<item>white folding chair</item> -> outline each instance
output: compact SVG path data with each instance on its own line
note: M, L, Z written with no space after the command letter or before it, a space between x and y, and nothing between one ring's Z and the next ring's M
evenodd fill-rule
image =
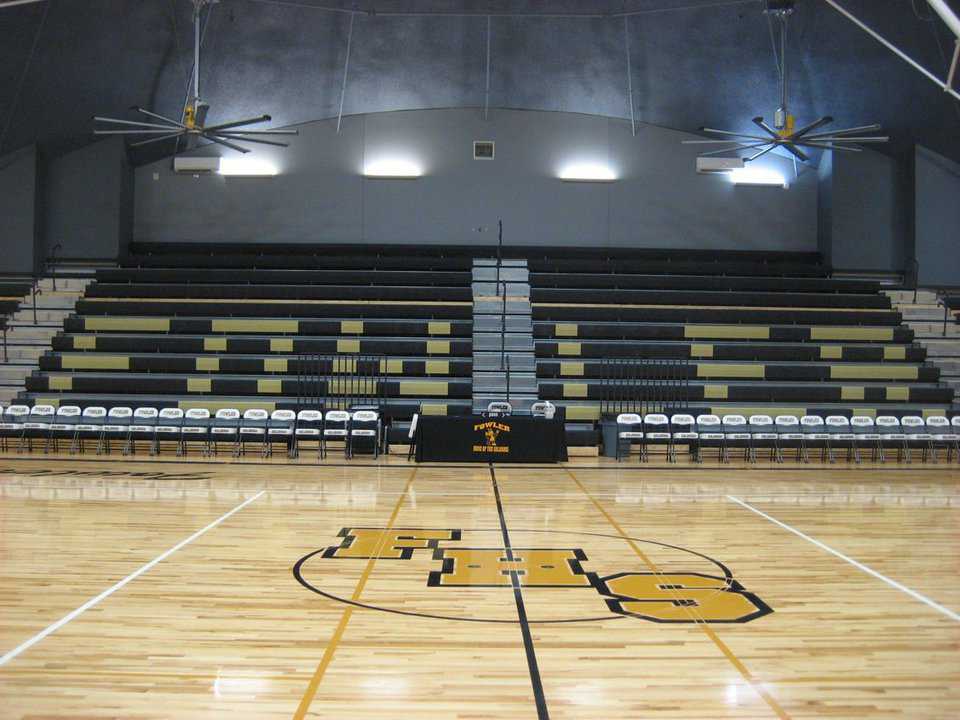
M633 446L638 440L641 447L640 458L642 462L645 458L645 447L643 443L644 438L643 427L643 419L640 415L633 413L622 413L617 416L617 442L615 454L616 459L619 461L623 455L623 449L625 445L628 457Z
M778 435L775 429L773 418L768 415L756 414L750 416L748 420L748 430L750 434L750 462L757 462L757 448L768 448L770 461L774 460L777 448Z
M324 419L323 432L321 442L321 457L325 458L327 453L327 445L328 441L344 441L344 455L347 456L348 450L348 428L350 420L350 413L343 410L329 410L324 415Z
M803 456L804 462L809 462L809 450L812 445L820 449L820 461L824 463L830 451L830 435L825 430L825 421L821 416L813 415L803 415L800 420L800 425L804 435L804 441Z
M71 448L71 453L78 451L85 454L85 442L91 440L96 441L99 448L103 426L107 413L106 408L98 406L85 407L75 429L74 439Z
M897 463L901 462L906 448L906 436L901 430L900 422L898 418L894 416L878 416L875 421L876 426L880 435L880 443L881 451L880 456L881 462L885 462L885 449L891 446L897 448Z
M843 448L847 449L846 460L849 463L853 454L855 437L851 429L851 425L849 419L844 416L834 415L826 416L825 423L826 431L829 437L828 450L829 463L835 463L834 449L839 448Z
M16 438L18 442L18 451L20 450L19 443L22 437L24 430L24 425L28 420L30 413L30 408L25 405L11 405L4 410L3 414L2 423L0 423L0 438L4 450L8 450L8 440Z
M912 450L919 447L921 450L921 461L925 463L930 453L933 449L933 436L927 429L926 424L923 418L919 416L903 416L900 421L901 427L906 439L906 459L907 463L912 462Z
M542 417L547 419L551 419L555 416L556 408L554 404L549 401L538 401L531 404L531 414L535 417Z
M509 402L499 401L489 402L487 409L487 415L491 417L506 416L513 414L513 407Z
M882 455L881 438L880 434L877 432L875 423L873 418L868 416L855 416L850 419L851 428L853 435L853 444L855 461L859 464L861 460L860 448L861 442L869 443L871 450L871 462L876 462L878 458Z
M700 462L698 444L699 435L696 431L696 420L692 415L686 414L675 414L670 417L670 424L673 441L670 446L672 453L672 461L676 462L676 449L678 444L688 444L690 455L696 462Z
M321 437L323 418L323 412L316 410L300 410L297 414L296 425L294 437L293 452L294 456L298 456L301 443L315 442L317 445L317 454L319 459L321 444Z
M649 457L649 451L650 445L667 445L667 450L668 460L670 460L671 454L672 435L670 427L670 421L667 415L659 413L650 413L645 415L643 425L645 457Z
M375 460L379 455L381 422L379 413L371 410L361 410L352 413L349 427L348 456L352 459L357 442L364 443L369 442L371 445Z
M281 409L272 411L269 419L267 429L267 456L272 458L273 450L273 444L277 443L285 446L288 456L292 457L294 442L296 422L296 413L288 409Z
M239 429L239 453L245 455L246 451L246 445L250 443L260 443L261 456L266 454L266 434L269 412L260 408L252 408L245 411L242 416Z
M149 452L153 455L156 438L156 428L160 410L154 407L139 407L134 410L130 426L127 453L136 455L136 442L148 442Z
M34 405L31 409L29 416L24 420L19 451L26 442L27 451L32 453L33 447L33 440L45 440L44 452L47 452L47 448L51 423L54 419L56 410L52 405Z
M176 442L176 455L180 456L183 452L182 437L182 431L184 412L181 408L162 408L158 415L155 431L154 454L160 454L162 442Z
M952 429L950 420L944 416L929 416L926 420L928 429L931 433L934 446L933 461L937 462L936 448L941 445L946 451L946 462L950 463L955 452L960 456L960 422L957 423L958 429L956 430Z
M201 453L204 457L210 455L210 442L211 416L209 410L204 408L190 408L185 413L181 433L181 443L184 454L189 454L189 443L200 443Z
M240 414L239 410L234 408L220 408L215 414L211 428L211 443L214 455L218 454L219 444L227 442L231 444L234 456L238 454Z
M699 441L699 450L702 458L703 449L708 447L718 449L718 459L722 461L726 458L726 454L725 435L720 417L714 414L699 414L696 419L696 424Z
M793 415L777 415L774 420L774 424L777 434L777 441L776 460L780 463L784 463L784 449L796 449L795 457L797 462L801 461L806 454L805 436L801 429L799 419Z
M111 453L113 442L117 440L121 441L121 450L126 453L126 448L133 410L129 407L116 406L110 409L104 424L102 438L99 451L107 454Z
M752 455L751 434L747 426L747 420L743 415L729 414L721 418L724 435L724 453L723 460L728 463L730 459L730 448L735 447L744 449L743 457L745 460Z
M79 406L70 405L58 407L53 421L50 425L49 441L52 445L54 452L59 452L59 444L60 440L68 440L72 441L75 431L77 422L81 416L81 410Z

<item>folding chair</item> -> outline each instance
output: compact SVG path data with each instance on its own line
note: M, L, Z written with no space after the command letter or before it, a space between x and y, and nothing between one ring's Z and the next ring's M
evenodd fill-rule
M9 447L8 440L15 438L18 440L18 451L20 450L19 443L24 431L24 423L28 420L30 413L30 408L25 405L11 405L4 410L2 420L0 424L0 442L2 442L2 449L6 451Z
M416 445L416 435L419 418L419 413L415 413L412 417L410 426L408 432L408 449L407 460L409 461L413 459L415 455Z
M293 457L293 452L296 422L296 412L286 409L272 411L269 419L267 429L267 456L272 458L274 442L285 446L288 457Z
M56 414L50 426L48 441L52 447L54 452L59 452L59 440L72 440L82 411L79 406L62 406L57 409Z
M934 451L933 458L935 463L937 461L936 450L937 446L942 446L946 451L946 462L950 463L955 452L960 456L960 422L957 423L958 430L951 429L951 424L949 419L944 416L931 416L926 419L927 427L931 432L934 445Z
M773 418L767 415L751 415L748 420L747 428L750 435L750 462L757 462L757 448L769 448L769 459L772 463L776 456L778 435L775 429Z
M210 456L210 438L211 422L209 409L201 408L190 408L185 413L181 433L181 444L184 456L189 453L189 443L199 443L202 456Z
M182 431L184 411L178 408L162 408L159 413L155 433L154 454L160 454L162 442L176 442L176 456L181 456L183 452L182 439Z
M912 449L921 448L921 461L926 463L928 456L933 450L933 436L927 429L924 419L919 416L902 416L901 421L901 427L906 439L906 463L912 463Z
M330 440L344 441L344 453L346 458L348 450L348 427L350 420L350 413L343 410L329 410L324 415L324 419L323 430L321 438L321 457L325 458L327 454L327 442Z
M813 415L803 415L800 420L800 425L804 435L804 439L803 458L804 462L809 462L809 450L812 446L820 449L820 461L825 462L830 452L830 435L825 430L825 421L821 416Z
M777 434L777 440L776 459L778 463L784 463L784 449L796 449L795 458L797 462L802 461L806 454L805 434L801 430L799 418L792 415L777 415L774 420L774 424Z
M81 454L85 453L85 441L96 441L98 449L101 439L103 425L107 414L106 408L98 406L91 406L84 409L75 429L74 438L71 447L71 454L78 450Z
M486 413L488 417L510 416L513 412L513 407L509 402L499 401L489 402Z
M136 442L147 442L150 454L154 454L156 437L156 429L159 411L156 407L139 407L134 410L131 421L126 453L136 455Z
M644 416L643 428L644 436L644 459L649 458L650 445L666 445L667 450L668 461L671 455L670 447L672 442L669 417L665 414L653 413L649 413Z
M33 452L33 440L44 440L44 452L47 452L50 426L55 417L55 408L51 405L35 405L30 411L29 416L23 421L23 430L18 449L18 453L26 443L27 452Z
M322 425L323 423L323 412L316 410L302 410L297 413L296 424L293 447L293 453L294 457L299 456L299 448L302 443L312 442L316 442L317 446L317 456L320 457Z
M633 413L622 413L617 416L617 442L615 456L618 462L623 455L623 449L625 445L628 458L633 445L638 440L641 448L640 455L641 463L645 458L646 451L644 443L643 420L640 415Z
M897 463L901 462L906 449L906 436L901 430L899 418L892 416L879 416L874 420L880 435L880 460L885 463L885 449L893 445L897 450Z
M876 430L876 426L873 418L866 416L855 416L850 419L851 428L853 435L854 458L858 465L861 461L860 446L861 442L869 443L871 448L871 462L876 462L878 458L882 457L881 436Z
M851 425L849 419L844 416L832 415L825 418L825 427L829 438L828 447L828 458L830 463L835 463L834 449L838 448L845 448L847 452L846 455L846 460L849 464L853 455L855 437L851 429Z
M267 425L269 418L269 414L266 410L257 408L250 408L243 413L239 429L239 454L245 455L247 443L260 443L261 456L265 456L267 451L266 436Z
M673 414L670 419L670 424L672 436L672 442L668 449L672 452L672 462L676 462L677 454L677 445L686 443L689 448L689 452L694 461L699 462L698 437L696 430L696 420L692 415L686 414Z
M110 409L105 420L98 453L110 454L114 440L122 440L121 448L125 453L133 410L128 407L117 406Z
M234 455L238 455L238 435L240 419L240 411L233 408L222 408L216 412L211 428L210 437L214 455L218 455L219 444L223 442L230 442Z
M752 455L751 434L747 426L747 419L742 415L732 414L723 416L721 420L724 433L724 462L730 462L730 449L734 447L743 449L743 458L745 462Z
M535 417L540 417L548 419L552 419L555 415L556 409L555 405L549 401L538 401L531 404L531 414Z
M355 446L359 440L360 443L371 442L372 450L375 460L379 455L381 422L379 413L371 410L361 410L352 413L349 428L349 434L347 456L353 458Z
M718 451L718 460L723 461L726 456L725 434L723 428L720 417L713 414L699 414L696 419L696 425L698 436L698 448L702 459L702 453L705 448L716 448Z

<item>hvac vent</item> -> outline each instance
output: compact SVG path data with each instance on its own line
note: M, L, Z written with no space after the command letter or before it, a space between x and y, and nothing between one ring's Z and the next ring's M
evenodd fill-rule
M495 156L495 145L494 141L474 141L473 146L473 156L475 160L493 160Z
M199 157L179 156L174 158L174 170L176 173L199 174L208 174L217 173L220 168L220 157Z
M744 167L744 158L740 157L698 157L696 163L697 173L702 174L713 174L728 173Z

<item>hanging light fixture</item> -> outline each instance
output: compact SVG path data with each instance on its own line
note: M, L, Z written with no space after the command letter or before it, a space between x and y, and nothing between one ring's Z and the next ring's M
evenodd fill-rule
M810 158L801 148L811 148L849 152L861 152L860 144L889 142L889 137L872 134L881 131L881 125L874 124L827 132L814 132L834 121L832 117L824 116L800 128L796 128L795 119L788 109L787 86L787 55L786 51L788 19L794 10L794 0L766 0L764 13L779 23L778 63L780 79L780 103L774 114L773 128L761 116L753 117L752 122L764 132L760 134L740 133L704 127L701 131L714 135L725 136L726 139L700 140L683 140L682 144L721 144L726 146L717 150L701 153L700 157L752 151L750 155L742 158L744 162L751 162L778 148L782 148L804 163Z
M154 121L134 121L116 118L96 116L92 119L97 123L109 123L110 127L94 127L94 135L122 135L149 136L133 143L129 147L138 147L175 138L179 144L180 138L186 138L189 149L201 138L242 153L250 151L239 143L251 143L287 147L288 143L266 139L262 136L288 136L299 135L298 131L282 130L245 130L244 127L270 121L272 116L266 114L251 118L213 125L205 125L209 105L201 99L199 86L201 17L204 9L214 4L219 0L193 0L194 59L191 83L192 93L185 106L182 122L136 106L130 108Z

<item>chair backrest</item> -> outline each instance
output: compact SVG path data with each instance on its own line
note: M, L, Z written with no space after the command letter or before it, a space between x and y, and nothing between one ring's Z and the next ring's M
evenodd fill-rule
M691 426L695 424L695 419L692 415L686 414L675 414L671 416L670 421L671 425L676 426Z
M724 426L733 426L737 427L746 425L747 421L744 416L732 414L733 415L724 415L722 418L722 422Z
M926 423L929 428L945 429L950 427L950 421L944 416L930 416L926 418Z
M513 413L513 407L509 402L501 401L495 401L489 403L487 407L487 413L491 415L508 415Z
M415 436L418 424L419 418L419 414L415 413L412 417L410 427L408 433L408 439L412 440Z
M872 417L866 416L854 416L850 420L851 427L860 428L875 428L875 423Z
M184 411L179 408L164 408L160 410L158 417L159 422L168 424L174 421L182 422L184 415Z
M336 423L340 424L347 423L350 419L350 413L343 410L331 410L326 412L324 418L326 423Z
M843 428L845 429L850 427L850 421L844 416L831 415L826 417L825 422L826 425L831 428Z
M71 406L62 406L58 408L56 414L57 418L76 418L80 416L82 411L78 406Z
M955 415L957 416L952 417L951 422L952 427L959 428L960 428L960 415Z
M25 405L11 405L4 411L4 415L16 417L22 417L29 416L30 412L30 408Z
M379 415L377 412L370 410L361 410L353 413L352 418L353 422L358 423L376 423L379 419Z
M127 420L131 418L133 414L133 410L129 407L124 407L118 406L110 409L108 415L108 419L118 419Z
M48 418L54 416L56 412L55 408L51 405L35 405L30 412L31 417L44 417Z
M749 425L754 428L763 428L770 429L773 425L773 419L767 415L751 415L749 419Z
M538 417L552 418L555 414L556 408L550 401L537 401L531 405L531 414Z
M269 418L269 414L266 410L259 408L251 408L243 412L243 418L244 422L264 422Z
M617 416L617 425L633 425L642 423L643 420L640 415L633 413L622 413Z
M84 409L82 413L82 419L89 421L96 421L103 420L106 416L107 412L106 408L98 406L89 406Z
M721 424L721 420L717 415L711 414L702 414L697 416L696 421L698 426L704 427L705 426L713 428L718 428Z
M644 418L644 423L652 425L669 425L669 418L664 414L647 414Z
M824 425L824 420L822 417L814 415L803 415L800 420L800 425L807 429L814 428L822 428Z
M225 424L234 423L239 420L240 416L239 410L234 408L220 408L215 415L215 420L220 421Z
M210 419L210 411L204 408L191 408L186 411L185 416L185 420L196 421L205 421Z
M297 413L298 423L319 423L323 417L323 412L316 410L302 410Z
M901 419L901 426L905 429L925 429L925 423L923 418L919 416L903 416Z
M159 411L153 407L137 407L132 416L138 421L155 421L159 415Z
M296 414L294 411L287 409L279 409L272 412L270 416L270 422L272 425L287 426L292 426L296 420Z
M774 424L781 429L796 429L799 425L799 419L793 415L779 415L775 417Z
M886 429L899 429L900 425L899 419L894 416L878 416L875 421L876 426Z

